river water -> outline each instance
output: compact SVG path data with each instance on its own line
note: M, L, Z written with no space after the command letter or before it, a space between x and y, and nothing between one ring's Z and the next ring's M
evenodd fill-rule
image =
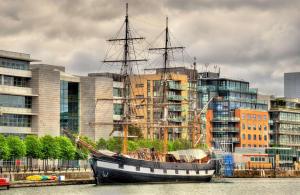
M156 195L166 195L205 194L226 194L234 195L261 194L265 195L270 194L274 195L277 194L283 194L300 195L300 179L266 179L268 178L253 179L247 178L249 179L227 179L215 180L209 183L188 183L178 184L180 183L172 184L142 184L120 185L106 185L102 186L88 185L58 186L27 188L13 188L8 191L4 190L0 190L0 194L7 195L64 195L68 194L89 195L117 195L121 194Z

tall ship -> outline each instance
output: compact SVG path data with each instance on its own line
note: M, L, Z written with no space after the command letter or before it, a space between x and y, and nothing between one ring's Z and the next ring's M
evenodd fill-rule
M124 37L111 39L109 41L118 42L122 44L122 59L114 60L103 60L107 63L121 63L121 74L123 86L123 93L122 101L124 108L124 116L118 125L122 126L123 133L122 137L123 141L122 150L121 154L108 151L97 151L89 146L87 143L80 139L76 140L78 144L89 148L92 152L90 161L96 184L109 183L127 183L150 182L210 182L215 173L217 162L214 160L208 160L204 163L201 163L201 158L205 157L205 153L194 148L200 140L196 140L197 128L201 112L206 109L200 110L194 109L194 120L191 124L192 128L192 143L193 149L175 152L168 152L168 128L176 128L176 125L168 122L168 108L172 103L168 102L168 80L170 79L167 70L169 63L170 51L183 49L183 47L175 47L168 43L170 38L168 24L168 18L166 18L166 26L164 32L165 38L163 47L151 48L149 50L159 51L163 53L163 69L160 82L160 101L154 103L162 109L160 120L155 123L148 124L160 129L163 141L163 151L160 155L153 149L149 149L148 152L142 152L135 156L130 156L127 149L128 141L128 131L129 125L135 124L135 120L131 113L131 105L135 99L130 94L131 85L130 78L130 72L133 70L131 64L144 61L146 59L137 59L132 57L132 48L130 48L133 42L143 39L142 37L132 37L130 31L128 13L128 4L126 4L126 14L124 24ZM185 160L182 160L183 155Z

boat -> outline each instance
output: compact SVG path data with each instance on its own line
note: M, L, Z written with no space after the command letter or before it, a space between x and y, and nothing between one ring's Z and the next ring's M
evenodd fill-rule
M163 52L164 60L164 71L161 78L162 92L162 101L161 105L163 112L162 119L159 125L163 132L164 145L163 150L163 154L158 157L154 155L155 151L151 150L152 158L148 159L142 158L138 158L128 155L127 147L128 137L128 125L132 124L133 122L130 115L130 102L132 98L126 90L130 90L130 79L129 77L130 63L135 62L146 61L143 59L133 59L130 57L129 44L137 40L144 39L140 37L130 37L128 22L128 4L126 4L125 29L125 33L124 37L111 39L108 41L120 41L124 43L122 60L104 60L104 62L111 63L122 63L121 74L124 86L123 98L122 98L124 106L124 116L122 120L119 124L123 126L123 142L122 153L119 154L107 151L97 151L82 140L77 139L77 143L90 149L92 153L90 162L96 184L111 183L119 183L162 182L210 182L215 173L217 161L213 160L209 160L205 163L199 163L201 159L193 159L189 161L177 159L175 154L168 153L167 149L168 137L168 128L170 128L170 124L168 124L168 105L167 94L168 76L166 72L168 62L169 52L174 49L183 49L183 47L170 47L169 42L168 17L166 20L165 36L166 38L164 47L158 48L152 48L148 50L159 50ZM196 142L194 138L192 142Z

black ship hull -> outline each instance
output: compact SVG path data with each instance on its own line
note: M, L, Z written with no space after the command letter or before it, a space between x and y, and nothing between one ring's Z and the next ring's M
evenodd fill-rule
M151 182L159 183L164 182L209 182L212 178L215 173L215 169L216 165L215 161L210 161L206 164L190 163L175 163L163 162L147 161L128 158L121 156L116 156L114 157L103 155L97 157L93 156L91 160L91 165L94 175L96 184L109 183L135 183L144 182L142 183Z

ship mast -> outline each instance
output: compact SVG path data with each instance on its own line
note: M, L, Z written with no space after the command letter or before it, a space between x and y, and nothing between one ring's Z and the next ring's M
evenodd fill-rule
M164 155L166 155L168 151L168 96L168 73L167 69L169 62L169 52L174 50L181 49L181 50L185 48L183 47L171 47L170 44L170 40L168 24L168 17L166 17L165 39L165 42L164 47L158 48L149 48L149 50L156 50L163 51L164 63L164 67L162 76L161 80L163 88L162 100L163 102L163 120L162 118L163 124L163 141L164 139L163 146L163 151Z
M130 122L131 124L130 115L130 99L131 101L130 94L131 85L130 80L130 74L132 69L130 65L130 63L135 62L148 61L145 59L130 59L131 55L130 54L130 44L133 44L133 41L137 40L141 40L145 38L141 37L131 37L130 30L128 15L128 3L126 3L125 27L124 37L122 38L109 39L108 41L113 42L121 41L124 42L123 55L123 59L121 60L105 60L102 62L107 63L120 63L122 64L121 71L121 75L123 83L123 100L124 112L122 121L123 131L123 140L122 153L126 155L128 151L127 147L128 143L128 129Z

